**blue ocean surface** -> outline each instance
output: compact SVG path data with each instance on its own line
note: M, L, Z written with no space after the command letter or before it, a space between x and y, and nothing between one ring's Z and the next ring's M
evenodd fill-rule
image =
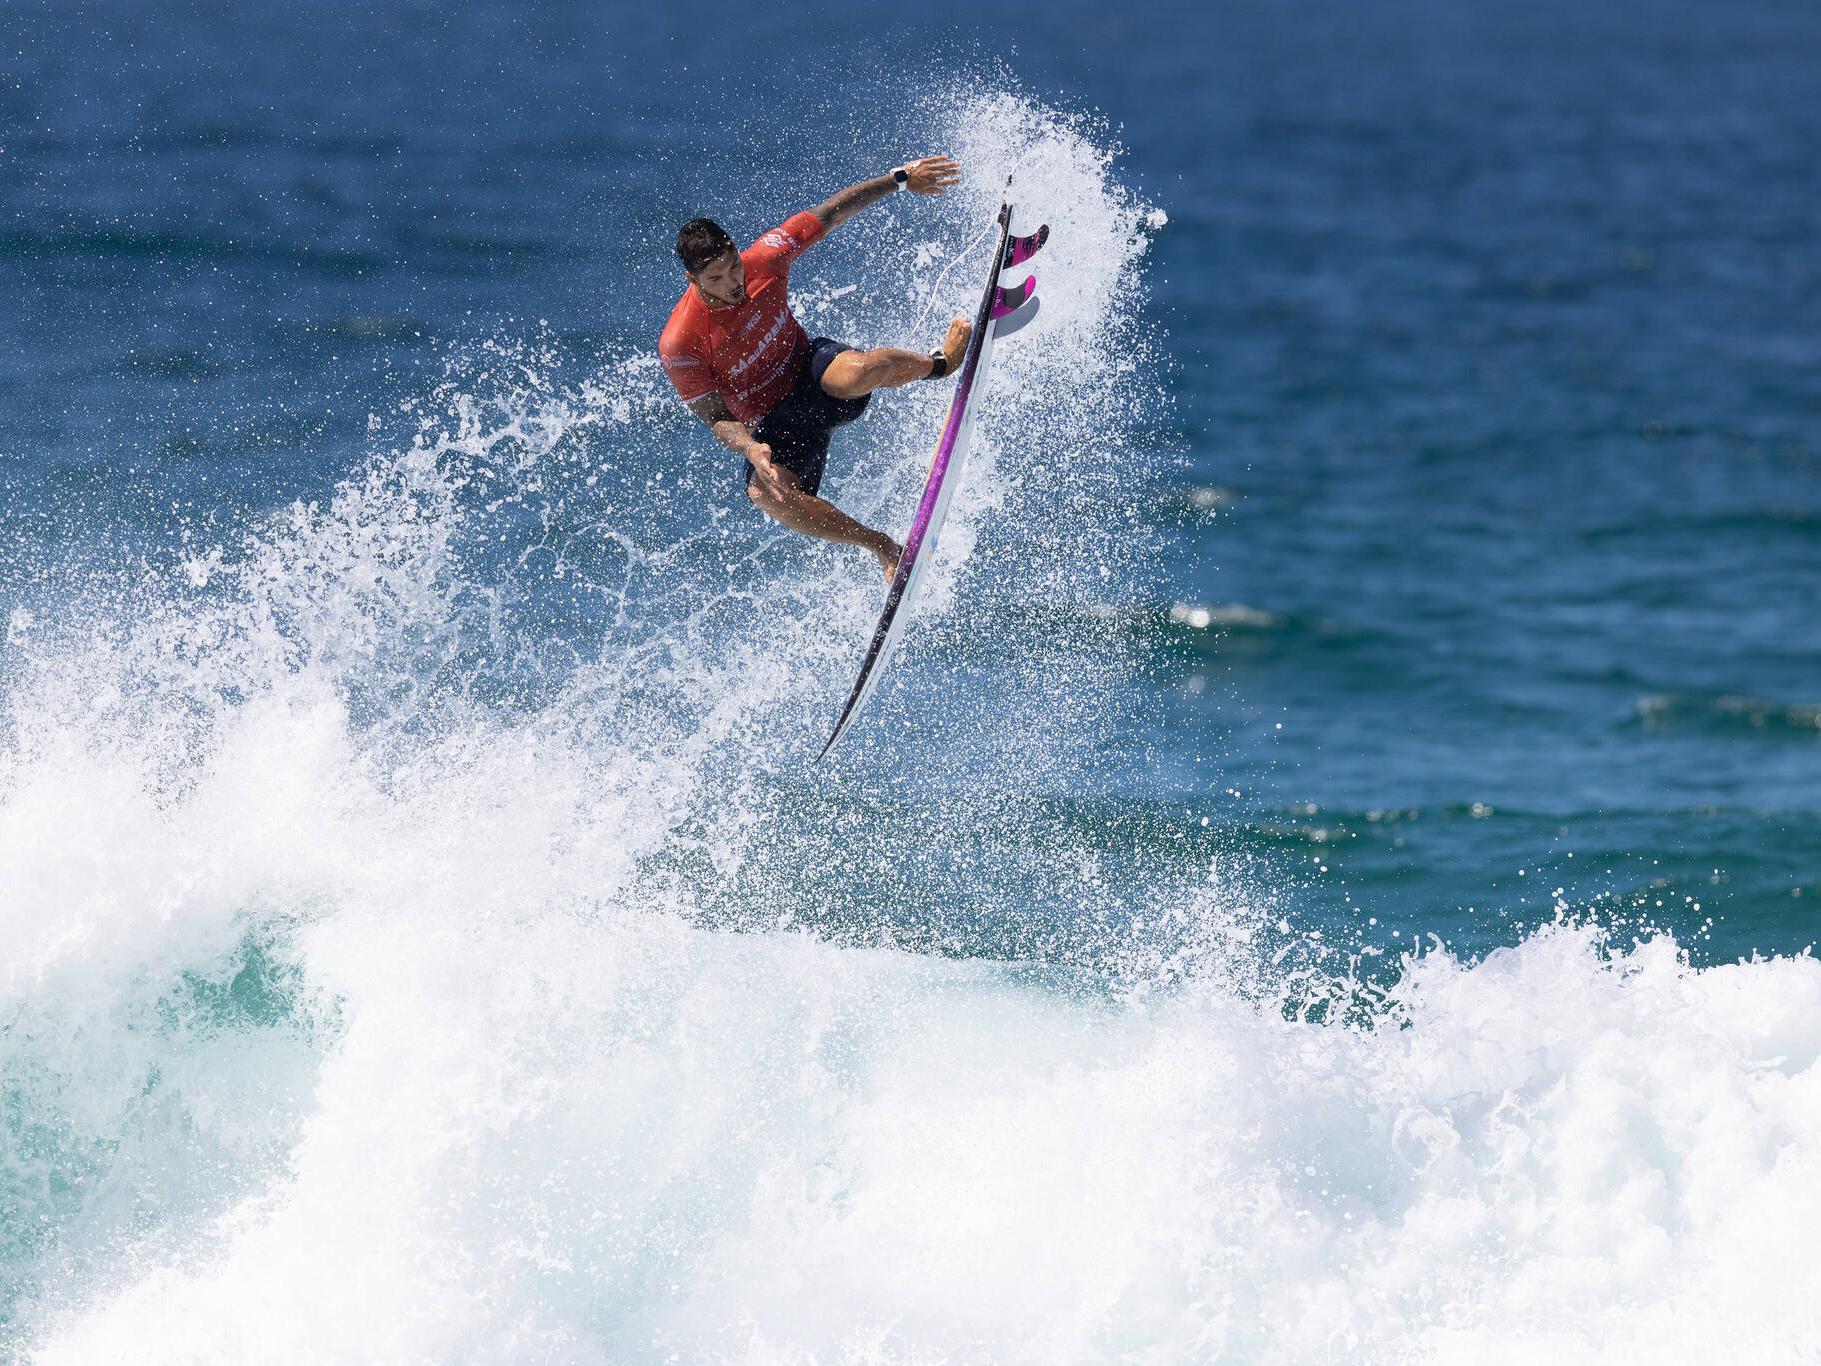
M11 4L0 20L0 1354L22 1362L1786 1362L1821 1357L1821 967L1812 956L1821 890L1821 9L1806 3L1251 0L1131 11L1081 4L701 11L397 0L304 7ZM959 157L962 187L871 207L795 267L791 297L811 333L926 350L978 298L987 229L1009 176L1019 232L1048 222L1037 321L998 347L966 472L908 642L854 733L816 765L882 599L870 557L788 535L747 505L738 465L674 399L654 348L683 282L670 246L683 219L710 213L743 240L912 155ZM887 392L837 438L825 492L858 517L903 534L952 390L938 383Z

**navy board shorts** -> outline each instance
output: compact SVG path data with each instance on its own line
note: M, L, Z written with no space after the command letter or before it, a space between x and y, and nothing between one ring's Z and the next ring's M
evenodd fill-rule
M774 461L795 474L804 493L817 494L824 474L832 430L861 416L870 401L870 395L841 400L826 393L821 386L822 377L833 358L853 347L826 337L812 338L809 352L791 392L751 427L754 438L771 446ZM753 464L745 462L745 483L749 486L757 474Z

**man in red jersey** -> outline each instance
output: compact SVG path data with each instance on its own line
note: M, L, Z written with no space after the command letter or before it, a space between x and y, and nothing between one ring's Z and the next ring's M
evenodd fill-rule
M678 233L677 251L691 285L674 308L659 341L660 356L682 400L730 450L744 458L747 495L762 510L794 531L870 550L890 581L902 549L884 533L867 528L818 496L833 428L860 416L874 390L947 375L959 365L971 336L971 323L955 318L940 350L925 353L889 348L862 350L828 338L810 338L790 310L787 294L788 268L805 249L865 207L901 189L922 195L940 194L959 180L959 165L949 157L931 155L847 188L812 210L795 214L742 253L722 227L705 217L690 221Z

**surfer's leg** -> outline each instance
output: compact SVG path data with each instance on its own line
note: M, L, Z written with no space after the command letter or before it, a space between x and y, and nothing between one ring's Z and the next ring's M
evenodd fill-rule
M902 548L883 533L868 528L826 501L805 492L790 481L778 486L755 476L747 485L748 498L768 515L794 531L821 539L864 548L876 556L888 582L895 573Z
M833 398L854 399L882 388L898 387L929 376L932 370L931 355L895 348L845 351L830 363L821 380L822 389Z
M895 348L877 348L870 350L843 350L828 361L819 378L823 391L835 399L855 399L882 388L898 387L931 376L934 367L931 353L922 353ZM945 373L953 374L965 353L973 329L965 319L957 318L952 323L942 349L946 362Z

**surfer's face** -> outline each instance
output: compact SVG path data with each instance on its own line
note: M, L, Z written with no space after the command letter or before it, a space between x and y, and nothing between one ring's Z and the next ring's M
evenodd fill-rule
M696 272L685 272L711 305L718 306L736 305L745 301L744 267L738 252L730 248L714 261Z

